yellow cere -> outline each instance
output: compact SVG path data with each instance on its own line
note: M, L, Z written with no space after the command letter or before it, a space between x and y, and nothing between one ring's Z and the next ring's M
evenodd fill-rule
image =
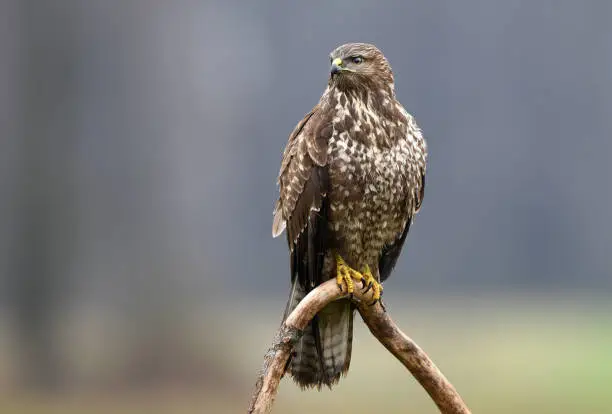
M338 66L342 66L342 60L341 58L337 58L333 60L332 64Z

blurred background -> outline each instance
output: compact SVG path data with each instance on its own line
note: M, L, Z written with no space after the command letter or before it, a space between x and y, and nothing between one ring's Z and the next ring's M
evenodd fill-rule
M426 195L395 273L385 285L387 307L400 326L428 352L477 413L612 413L612 306L609 297L612 292L612 162L612 2L597 1L375 1L241 2L206 0L54 1L2 0L0 12L0 413L244 413L263 357L278 326L289 290L288 255L284 239L271 239L271 221L281 154L291 129L318 100L328 79L328 53L342 42L361 41L377 43L393 65L398 97L424 130L431 150ZM358 322L350 373L333 392L302 392L289 380L282 381L276 412L437 412L426 393Z

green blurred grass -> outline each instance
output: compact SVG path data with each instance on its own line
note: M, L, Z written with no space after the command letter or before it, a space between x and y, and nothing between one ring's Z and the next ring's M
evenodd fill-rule
M411 300L407 306L403 298L390 297L387 302L389 310L398 324L423 347L460 392L474 413L612 413L612 393L608 392L612 381L612 317L609 306L569 300L517 299L490 299L465 302L464 298L424 299ZM146 392L91 392L61 396L6 395L0 398L0 413L60 413L64 414L83 413L219 413L244 412L249 400L252 384L264 353L279 322L276 306L241 303L243 312L223 313L220 322L224 328L213 339L220 363L238 380L235 385L180 386ZM404 369L369 333L359 319L356 325L353 359L349 373L332 392L300 391L288 378L282 381L274 412L283 413L320 413L347 412L356 413L403 412L436 413L436 408L427 395Z

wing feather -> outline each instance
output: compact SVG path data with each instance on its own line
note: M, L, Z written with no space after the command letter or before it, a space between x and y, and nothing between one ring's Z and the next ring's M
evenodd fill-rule
M325 117L317 106L298 123L289 137L287 145L284 151L278 181L280 189L280 195L275 207L272 231L273 236L277 237L286 229L291 252L294 249L297 239L306 228L311 211L320 211L323 200L327 193L327 180L321 180L327 169L327 147L332 131L330 122L326 122ZM319 170L324 169L324 173Z
M298 282L307 292L320 283L323 261L327 247L328 205L327 193L329 186L327 159L327 148L332 132L329 114L323 114L318 105L300 121L291 133L283 155L278 181L280 189L280 195L275 207L273 225L273 235L277 236L286 230L291 259L291 282Z

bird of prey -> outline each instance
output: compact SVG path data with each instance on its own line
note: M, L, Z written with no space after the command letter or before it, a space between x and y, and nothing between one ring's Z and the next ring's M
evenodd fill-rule
M330 55L331 71L327 86L318 104L299 122L290 135L282 159L278 181L281 193L275 206L272 231L274 238L286 230L290 254L292 288L285 312L284 319L308 292L324 281L335 278L340 288L352 293L356 289L372 289L374 301L379 300L382 292L381 282L388 278L399 256L413 218L420 208L424 194L427 147L421 131L414 119L396 99L392 70L387 60L376 46L364 43L352 43L339 46ZM330 303L315 316L294 349L286 369L302 388L327 386L331 388L348 369L351 357L354 306L348 298Z

